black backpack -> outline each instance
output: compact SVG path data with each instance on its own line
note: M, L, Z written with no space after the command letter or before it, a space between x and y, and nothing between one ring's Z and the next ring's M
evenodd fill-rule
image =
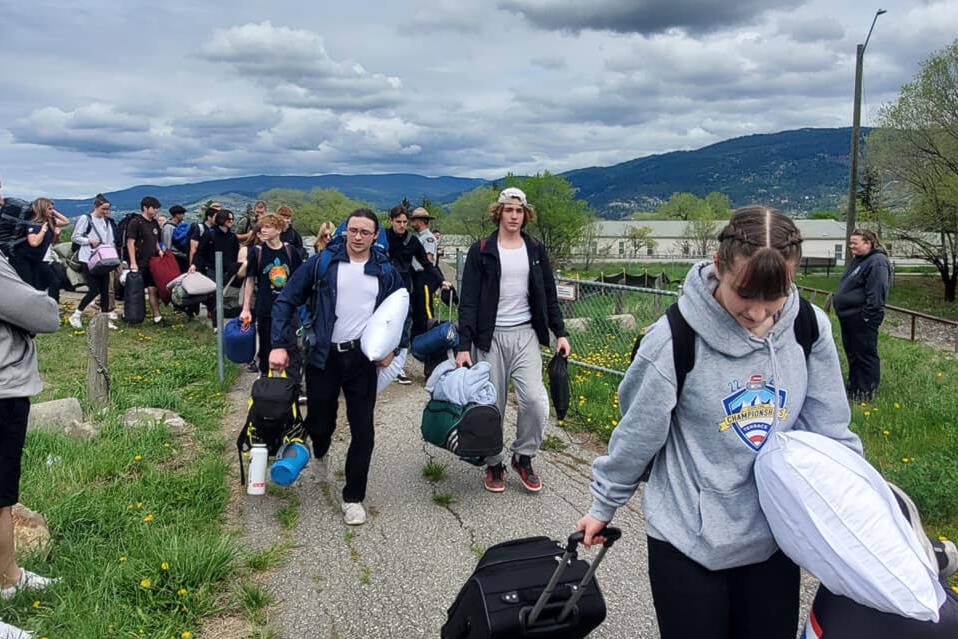
M125 215L115 227L114 236L119 253L122 260L129 262L129 256L127 252L127 237L128 227L133 218L140 217L142 213L134 212L130 212Z
M236 444L240 463L240 482L245 485L245 472L242 453L249 451L254 443L266 444L269 456L274 456L283 444L293 442L304 442L306 435L298 404L298 385L289 377L275 375L272 370L269 376L259 378L253 383L248 404L248 412L246 420L238 435Z
M6 198L0 210L0 249L8 258L12 258L18 245L26 242L26 228L31 222L33 211L29 202L16 198Z
M680 311L678 301L667 308L666 315L672 336L672 352L677 384L677 398L681 396L687 374L693 369L695 361L695 333ZM802 348L807 361L813 346L820 336L817 319L813 305L803 298L799 297L799 309L793 324L796 340ZM644 333L640 333L633 346L631 360L634 360L640 345ZM640 477L640 481L648 481L651 471L652 464L651 460Z

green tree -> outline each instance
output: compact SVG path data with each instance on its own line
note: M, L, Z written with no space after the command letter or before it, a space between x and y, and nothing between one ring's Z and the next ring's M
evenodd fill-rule
M936 267L943 283L945 300L954 303L958 273L958 111L955 107L958 90L958 39L950 46L926 59L912 82L903 86L896 102L884 106L879 115L879 127L868 136L867 145L870 160L881 173L886 184L896 183L906 198L894 211L891 233L897 240L910 244L916 254Z
M337 225L352 211L358 208L376 209L366 202L349 198L337 189L328 189L316 188L309 192L287 189L273 189L260 194L259 199L265 200L270 211L275 211L278 206L287 205L293 210L293 226L302 234L308 236L315 235L320 225L327 220Z
M631 245L633 257L637 257L642 254L646 253L650 249L654 251L657 244L651 237L652 228L643 226L639 227L633 227L628 230L628 239Z
M552 261L559 265L571 259L573 248L582 242L584 229L595 220L586 202L575 198L575 189L567 179L547 172L523 178L511 177L507 179L507 186L517 186L525 192L529 203L535 207L536 213L535 221L526 231L539 238L547 247Z
M826 210L813 211L809 216L809 219L815 220L830 219L835 220L839 220L840 218L839 214L836 211Z
M494 226L488 215L488 209L491 203L496 200L497 192L493 187L481 186L463 194L454 202L450 206L450 214L442 220L442 233L468 236L472 242L478 241L491 233Z
M704 200L691 193L683 192L677 192L672 194L668 200L656 208L655 212L657 219L666 219L687 221L695 217L703 215L703 210L708 206Z
M706 204L712 212L717 220L725 220L731 217L732 210L729 196L720 192L710 192L704 199Z

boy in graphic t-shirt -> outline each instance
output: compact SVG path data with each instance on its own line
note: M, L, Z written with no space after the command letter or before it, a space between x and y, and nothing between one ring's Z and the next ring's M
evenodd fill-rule
M243 296L243 306L240 316L241 321L248 322L255 316L259 341L259 369L261 376L269 373L268 359L271 348L271 317L273 304L292 274L302 263L299 252L280 240L280 236L285 227L285 221L275 214L266 214L260 217L258 233L260 244L249 249L247 258L246 281ZM286 372L297 384L300 380L301 358L298 348L290 348L289 352L290 362ZM251 314L251 308L254 286L256 290L256 302Z

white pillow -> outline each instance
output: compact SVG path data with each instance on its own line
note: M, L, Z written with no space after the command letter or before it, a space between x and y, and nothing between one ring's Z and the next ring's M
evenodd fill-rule
M754 467L760 503L776 541L786 555L816 576L832 592L846 596L865 606L919 620L937 622L945 594L937 579L937 572L901 511L891 491L878 472L856 453L832 439L809 432L793 431L774 434L758 454Z
M395 350L399 345L409 308L409 295L407 289L403 288L392 293L382 302L369 319L361 337L361 349L370 361L379 361Z
M199 272L188 272L181 281L181 285L187 294L196 296L203 295L207 295L213 293L216 289L216 285L215 281Z

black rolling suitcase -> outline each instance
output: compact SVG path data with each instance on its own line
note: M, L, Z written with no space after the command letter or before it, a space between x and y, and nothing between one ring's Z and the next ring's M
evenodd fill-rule
M442 639L558 638L575 639L585 637L605 620L606 604L593 574L610 546L622 535L619 529L608 527L602 533L606 541L591 564L578 558L576 548L583 538L582 532L571 535L565 547L547 537L534 537L506 542L489 548L449 609L447 620L441 631Z
M126 280L124 287L124 313L123 320L129 324L138 324L143 322L145 318L145 302L144 298L145 288L143 276L137 271L131 271L127 273Z

